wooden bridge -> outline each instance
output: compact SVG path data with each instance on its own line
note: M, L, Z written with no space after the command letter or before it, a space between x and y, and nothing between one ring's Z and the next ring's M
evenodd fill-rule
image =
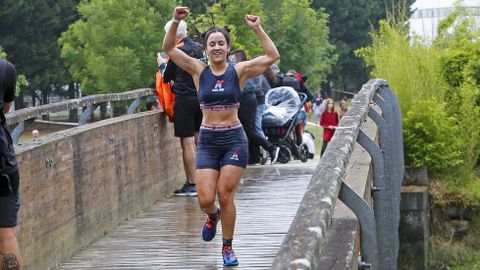
M17 158L20 166L22 207L19 216L18 236L26 269L223 269L221 258L221 231L214 241L206 243L201 240L201 228L205 218L198 206L196 198L176 198L167 196L184 181L179 140L173 137L173 127L160 112L134 113L142 98L153 93L152 89L140 89L120 94L96 95L55 104L26 109L7 114L7 123L12 127L16 125L14 134L17 139L34 117L81 107L87 107L79 122L79 126L28 141L16 147ZM322 158L303 163L295 161L289 163L248 167L237 194L237 222L234 239L234 247L242 269L357 269L361 267L396 270L399 244L398 235L401 183L403 179L403 150L400 115L396 98L384 80L373 80L364 85L352 102L352 109L341 119L339 128ZM127 115L87 124L89 115L103 102L134 99Z
M61 265L60 269L223 269L221 232L221 225L218 226L219 232L213 242L204 242L201 238L201 229L206 216L200 209L196 198L169 197L132 219L119 226L116 230L94 243ZM303 163L295 161L285 164L249 166L236 195L237 219L234 241L234 248L239 258L240 269L269 269L291 223L319 159Z

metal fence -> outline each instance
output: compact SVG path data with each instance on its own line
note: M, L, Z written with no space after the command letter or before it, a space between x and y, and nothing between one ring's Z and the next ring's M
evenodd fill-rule
M273 264L271 269L323 269L319 265L319 260L331 223L333 211L338 197L356 214L360 224L360 233L362 266L373 269L390 270L397 269L397 257L399 246L398 228L400 217L400 194L404 171L403 144L401 117L398 100L386 81L378 79L367 82L354 97L350 111L341 119L340 124L319 163L288 232ZM355 193L344 181L347 166L356 141L372 156L373 182L373 210L361 195ZM377 124L379 131L379 143L374 142L361 131L361 127L368 116ZM371 107L374 102L382 109L382 114L378 113Z
M37 117L63 111L85 107L85 109L80 116L78 124L81 125L85 124L94 110L102 103L125 100L134 100L129 107L127 111L128 114L133 114L141 103L141 97L153 95L157 95L153 88L143 88L121 93L103 94L97 94L75 99L71 99L66 101L27 108L12 112L6 114L7 121L7 125L18 124L12 132L12 137L15 144L17 144L19 138L24 131L27 124Z

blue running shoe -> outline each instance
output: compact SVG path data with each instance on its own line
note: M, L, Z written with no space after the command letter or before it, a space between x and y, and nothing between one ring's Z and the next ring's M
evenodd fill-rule
M239 263L234 251L233 250L231 246L224 246L222 251L223 261L224 266L237 266Z
M217 209L217 217L215 220L211 219L207 214L207 219L202 229L202 237L204 241L210 241L215 238L216 232L216 228L217 224L221 217L221 213L220 209Z
M183 187L174 191L174 196L187 197L192 197L197 196L197 194L196 185L191 185L187 182L189 181L185 181Z

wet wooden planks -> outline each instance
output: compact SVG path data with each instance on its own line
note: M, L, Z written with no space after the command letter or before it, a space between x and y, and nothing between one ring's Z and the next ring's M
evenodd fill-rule
M170 197L121 225L113 232L92 244L59 267L64 270L77 269L223 269L221 254L221 224L218 225L217 237L211 242L204 242L201 238L201 230L205 217L198 206L196 198L186 198ZM318 160L311 160L305 164L295 161L282 165L280 164L248 167L236 195L237 213L237 221L234 242L234 249L239 259L240 265L235 269L269 269L294 216L315 168Z

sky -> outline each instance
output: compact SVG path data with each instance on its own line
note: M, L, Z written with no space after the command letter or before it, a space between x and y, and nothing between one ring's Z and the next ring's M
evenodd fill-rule
M410 26L411 31L424 38L431 41L436 35L437 28L440 18L413 18L409 20ZM417 0L412 6L412 10L433 9L453 7L456 0ZM473 7L480 7L480 0L464 0L463 3L464 6Z
M434 8L451 7L457 1L455 0L418 0L412 5L412 9L416 9L417 8L421 9ZM480 0L465 0L463 1L465 6L480 6Z

